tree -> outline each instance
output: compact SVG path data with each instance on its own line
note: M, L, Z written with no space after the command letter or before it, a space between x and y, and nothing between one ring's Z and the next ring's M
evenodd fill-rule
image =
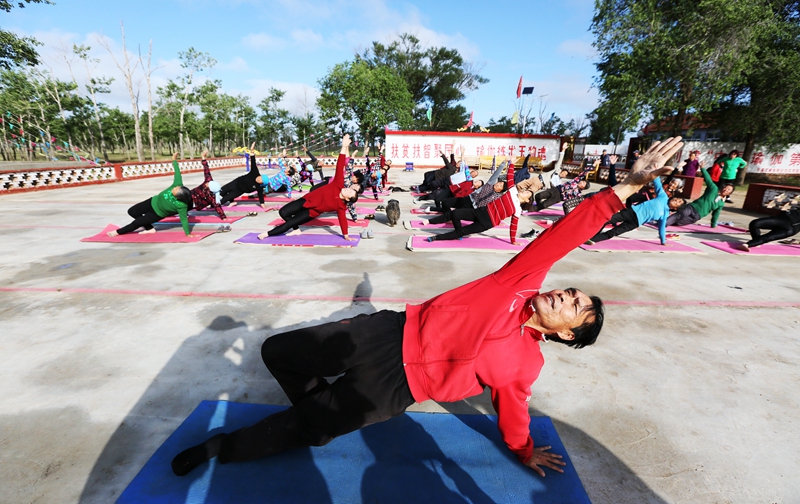
M133 78L140 61L132 62L132 55L127 51L126 47L125 32L124 25L121 21L122 47L121 63L116 57L110 46L108 40L102 37L97 37L98 41L109 53L123 76L131 101L132 112L135 128L135 140L137 156L138 161L143 161L144 157L140 124L140 116L138 103L139 93L139 85L134 89Z
M743 79L744 70L754 61L758 37L770 16L766 0L702 0L696 1L674 0L598 0L591 28L596 38L594 44L600 55L597 83L601 98L610 105L595 115L620 123L623 129L628 129L648 113L657 119L673 117L673 134L680 134L687 112L697 115L713 110Z
M35 66L39 64L39 55L34 47L42 44L32 37L19 37L12 33L4 30L0 30L0 69L10 69L15 66ZM49 0L17 0L16 2L7 0L0 0L0 10L10 12L15 5L20 8L24 8L26 3L35 3L54 4Z
M479 74L480 69L465 61L457 50L441 47L423 48L418 38L412 34L404 33L388 45L377 42L356 58L365 60L371 67L387 67L391 69L404 80L415 104L414 111L414 126L419 129L446 130L455 130L467 122L467 110L456 103L465 98L465 93L475 90L482 84L486 84L489 80ZM432 121L428 120L426 114L429 107L432 111Z
M330 124L337 124L344 129L351 121L356 123L359 131L368 141L387 125L395 122L402 128L410 126L412 122L413 98L403 79L387 66L372 66L357 58L356 61L341 63L333 67L325 77L319 80L321 94L317 102L322 118Z
M87 81L85 87L89 94L93 107L95 120L99 130L101 151L105 160L108 160L104 135L97 98L97 94L107 94L111 92L109 86L114 79L102 77L97 78L93 77L93 72L99 62L99 59L89 57L90 46L77 45L73 45L73 53L80 58L83 62L87 77ZM94 158L94 149L92 153Z
M288 111L278 106L285 96L285 91L279 90L271 87L268 91L268 96L259 102L258 107L262 113L258 117L260 123L257 129L257 135L266 142L267 146L277 146L290 121L290 115Z
M198 51L191 46L186 52L179 52L179 58L181 61L181 67L187 70L187 73L179 78L180 86L182 90L180 94L176 95L180 104L180 119L179 140L180 156L185 160L184 149L185 115L187 107L193 104L194 100L193 87L193 80L196 73L212 67L216 64L216 60L207 53Z

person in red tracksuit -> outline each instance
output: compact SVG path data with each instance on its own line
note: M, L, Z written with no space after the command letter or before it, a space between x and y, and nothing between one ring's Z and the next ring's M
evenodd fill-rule
M348 234L348 226L345 214L347 203L354 203L358 198L357 190L344 186L344 175L350 141L349 135L345 135L342 140L342 148L337 163L335 175L327 184L310 192L305 196L283 206L278 212L285 222L264 233L257 235L259 239L283 234L292 229L287 235L300 234L299 226L326 212L336 212L344 240L352 240Z
M459 239L467 235L483 232L500 224L506 217L511 217L510 234L510 242L515 245L519 217L522 211L520 204L530 203L534 193L527 191L518 193L514 184L514 165L509 163L506 182L508 189L502 196L492 201L483 207L475 208L459 208L444 214L443 221L452 220L454 227L454 231L428 237L428 241L452 240ZM470 225L462 226L461 220L473 221Z
M171 463L174 474L183 475L216 456L221 464L253 460L289 449L324 445L336 437L403 413L412 403L430 400L452 402L476 395L489 387L502 439L521 462L544 477L544 467L562 472L561 456L548 451L550 446L534 447L529 431L529 405L532 383L537 379L544 362L539 344L547 339L579 348L595 343L603 323L603 301L573 288L543 292L538 291L552 265L592 236L612 215L624 208L623 201L646 183L670 170L661 168L683 145L679 137L654 143L635 165L624 182L592 195L494 273L443 293L419 305L407 305L405 312L384 311L274 335L261 346L262 359L293 405L250 426L225 434L219 434L176 455ZM336 377L329 383L324 377Z

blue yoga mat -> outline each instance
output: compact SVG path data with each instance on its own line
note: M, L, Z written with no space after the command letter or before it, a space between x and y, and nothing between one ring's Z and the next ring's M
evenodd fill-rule
M177 453L206 439L215 432L228 432L251 424L286 407L204 400L154 454L118 499L118 503L309 503L378 503L383 504L432 503L537 503L582 504L590 502L549 417L532 417L531 432L535 445L551 445L553 452L563 455L567 464L564 475L545 468L547 476L543 479L519 462L501 441L494 416L408 413L338 438L326 446L295 450L251 462L221 465L214 459L183 477L177 477L171 471L170 462Z

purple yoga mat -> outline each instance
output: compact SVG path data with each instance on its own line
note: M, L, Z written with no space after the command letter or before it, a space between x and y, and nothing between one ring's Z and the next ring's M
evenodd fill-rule
M736 234L747 233L747 230L742 228L718 224L715 228L711 228L709 224L698 224L696 223L684 226L669 226L665 229L667 233L698 233L721 234ZM657 229L657 226L649 222L646 226Z
M747 252L733 248L738 242L732 242L720 241L716 242L708 241L702 241L701 243L708 246L731 254L744 255L758 255L781 256L800 256L800 246L776 243L768 243L751 249Z
M339 224L338 218L329 218L317 217L302 225L306 227L336 227L338 230ZM347 222L349 227L360 227L365 228L369 226L370 220L360 220L355 222L348 220ZM270 226L277 226L283 224L285 220L278 218L267 224Z
M481 237L472 235L463 238L462 240L453 240L428 242L426 236L414 236L410 237L407 243L407 248L412 251L417 252L432 252L457 250L468 251L499 252L519 252L530 242L527 240L518 240L519 245L512 245L507 239L503 239L492 237Z
M672 240L667 240L668 246L662 246L659 240L647 240L620 238L615 238L598 243L594 245L581 245L582 249L590 251L605 252L638 252L661 253L704 253L703 251L679 242Z
M452 222L448 222L440 224L433 224L423 220L409 220L410 229L441 229L446 228L450 229L454 228ZM508 229L510 225L502 223L494 228L504 229ZM470 221L466 221L462 221L462 226L466 226L473 223Z
M258 233L250 233L235 241L235 243L242 244L282 246L312 247L316 246L321 247L337 247L352 248L357 246L360 241L359 234L349 234L353 241L347 241L340 235L305 233L293 236L283 236L268 237L262 240L258 240Z
M177 231L159 231L155 233L141 234L135 232L123 235L119 235L112 238L106 235L110 231L118 229L120 227L109 223L100 233L93 236L82 239L81 242L118 243L191 243L198 242L204 238L215 233L217 231L202 231L192 230L192 237L186 236L183 230Z

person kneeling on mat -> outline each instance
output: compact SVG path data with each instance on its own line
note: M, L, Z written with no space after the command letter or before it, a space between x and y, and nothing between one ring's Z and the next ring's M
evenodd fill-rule
M292 229L288 236L296 235L301 233L299 226L326 212L336 211L344 240L351 240L348 234L348 226L345 214L347 203L355 203L359 197L356 189L345 187L344 174L350 142L350 135L345 135L342 140L342 148L337 163L335 175L327 184L315 188L306 195L283 206L278 212L285 222L266 232L257 236L262 240L268 236L276 236L281 235Z
M443 293L419 305L407 305L404 313L387 310L268 337L261 349L262 359L293 405L248 427L215 436L176 455L170 464L175 475L183 476L215 456L221 464L254 460L290 449L325 445L334 438L403 413L412 403L430 400L452 402L478 395L488 386L502 439L518 460L544 477L544 466L562 473L561 455L548 452L549 446L534 447L529 431L531 387L544 364L540 343L549 340L578 348L594 344L605 320L602 301L576 289L539 291L551 266L594 234L614 213L624 208L625 198L666 170L660 169L683 145L679 137L655 142L622 183L594 194L494 273ZM324 377L335 377L331 384Z
M191 236L188 220L188 210L192 202L191 190L182 185L182 178L177 160L179 153L173 153L173 160L174 178L171 186L155 196L130 207L128 213L134 220L129 224L106 234L110 237L129 233L141 227L145 228L140 234L152 233L156 232L152 224L172 215L178 214L183 230L187 236Z

